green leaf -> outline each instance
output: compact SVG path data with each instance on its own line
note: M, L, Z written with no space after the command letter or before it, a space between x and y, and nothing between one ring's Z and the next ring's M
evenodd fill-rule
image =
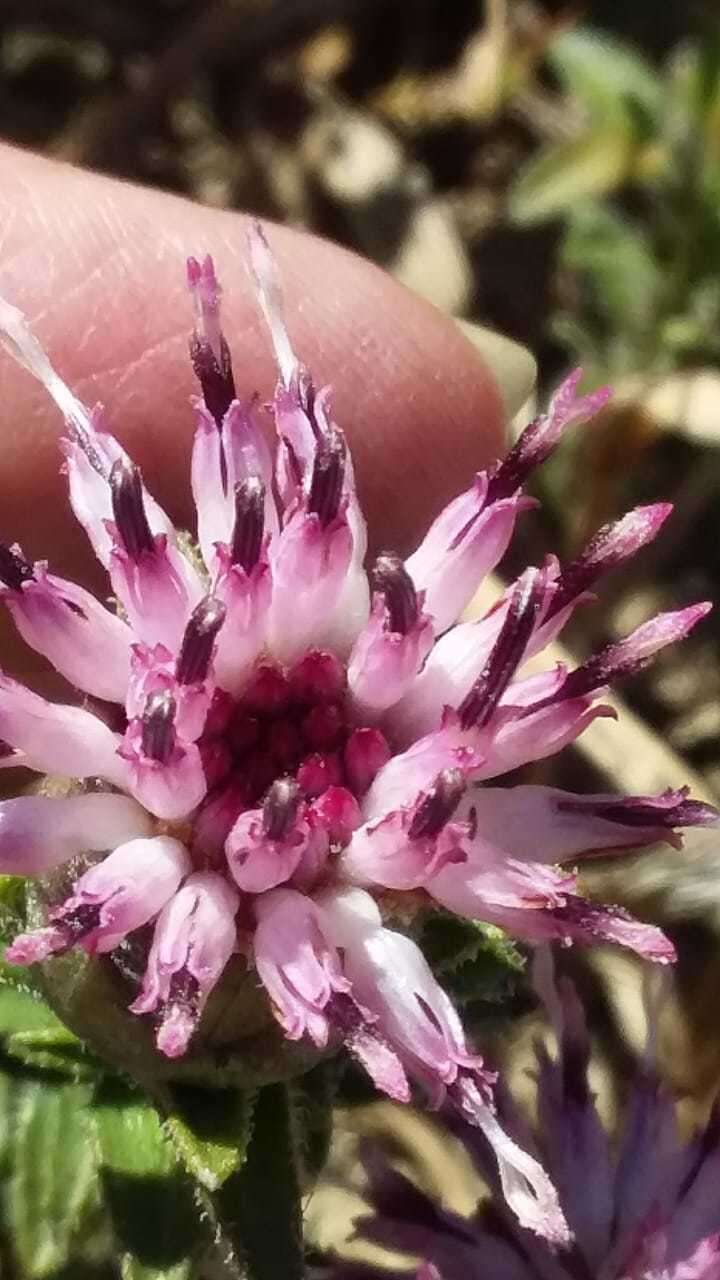
M228 1088L212 1090L188 1086L175 1086L171 1088L172 1110L165 1122L165 1129L168 1137L189 1174L208 1190L214 1193L243 1164L249 1140L255 1093Z
M0 986L0 1036L8 1036L17 1032L46 1030L62 1035L71 1035L49 1007L38 997L20 988Z
M651 321L663 287L663 273L645 234L607 206L596 202L588 202L577 207L570 215L568 229L561 251L563 266L588 279L591 285L596 309L606 317L610 331L616 334L629 330L643 330Z
M59 1073L76 1081L93 1080L107 1071L107 1067L84 1047L82 1042L65 1027L18 1031L10 1036L5 1043L6 1052L25 1066L35 1070Z
M512 995L524 970L524 961L513 943L498 929L493 926L433 912L426 919L421 939L423 951L437 976L454 999L461 1002L480 1000L499 1006Z
M438 910L434 910L425 917L421 938L422 950L437 974L442 975L453 971L466 962L482 954L487 955L497 964L499 971L522 972L525 963L511 940L496 926L468 919L463 919Z
M4 940L25 923L25 889L26 881L24 877L8 875L0 875L0 932Z
M585 25L563 32L552 41L548 51L548 59L566 90L577 98L594 121L599 122L622 112L628 103L637 103L650 118L659 118L663 103L664 88L662 78L653 68L649 61L627 43L613 39L604 32L596 32Z
M4 1173L6 1164L9 1158L12 1128L11 1124L13 1104L13 1092L16 1084L8 1074L0 1071L0 1170Z
M199 1236L198 1214L191 1185L181 1169L174 1151L164 1132L157 1112L136 1092L114 1081L102 1087L90 1112L100 1162L102 1183L121 1260L123 1280L187 1280Z
M9 1172L6 1194L6 1208L8 1227L20 1272L28 1280L42 1280L69 1264L80 1224L95 1196L97 1168L85 1113L91 1092L82 1086L67 1085L51 1088L38 1081L15 1081L12 1086L14 1097L14 1116L8 1140Z
M606 195L619 187L631 175L638 150L637 141L628 125L619 123L600 125L577 139L543 150L524 167L510 192L509 211L514 223L528 225L566 214L579 201Z

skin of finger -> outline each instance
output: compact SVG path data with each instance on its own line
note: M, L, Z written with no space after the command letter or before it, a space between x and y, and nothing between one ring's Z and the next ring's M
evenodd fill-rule
M210 210L174 196L142 189L7 147L0 147L0 293L23 310L61 375L87 403L103 401L109 426L141 465L147 484L180 524L190 519L188 464L193 425L187 399L195 390L186 347L193 316L185 285L184 259L211 251L222 282L224 327L232 350L238 395L270 397L275 380L272 356L246 267L247 218L234 212ZM293 344L320 384L331 383L336 419L349 435L373 546L409 550L439 506L468 482L473 471L503 450L502 407L492 376L453 322L359 257L303 233L268 225L268 237L279 262ZM0 351L0 406L3 446L0 452L0 539L19 541L30 557L50 556L54 570L94 579L84 539L69 518L58 456L59 414L33 379Z

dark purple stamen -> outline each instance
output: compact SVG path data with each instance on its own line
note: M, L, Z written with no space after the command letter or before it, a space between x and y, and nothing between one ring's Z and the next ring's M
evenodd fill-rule
M269 789L263 802L263 830L266 837L271 840L283 840L291 829L295 821L301 797L300 788L293 778L286 777L277 779Z
M173 974L170 980L167 1002L167 1006L177 1006L196 1013L199 1001L199 982L186 968L182 968Z
M631 827L672 829L676 827L714 825L718 823L718 812L713 806L688 798L688 787L673 791L669 791L655 797L614 797L603 800L564 799L557 802L557 811L592 816Z
M388 552L378 556L372 571L372 580L374 588L383 595L389 618L389 630L393 633L404 635L408 634L417 622L418 614L417 596L413 582L405 567L401 558L394 553Z
M547 432L547 419L544 415L539 417L529 424L503 460L489 473L486 505L510 497L521 487L534 469L542 464L555 448L556 438Z
M18 548L0 543L0 580L8 587L15 590L21 589L23 583L34 579L33 567L24 557Z
M417 808L408 831L409 839L415 839L437 836L452 816L466 788L464 776L460 769L446 769L438 775L431 790L424 795Z
M231 547L232 562L241 566L248 574L254 569L259 560L263 543L265 507L265 486L258 477L252 476L235 486L235 519Z
M623 641L607 646L573 671L569 672L559 689L545 701L534 706L533 711L547 704L587 696L618 680L638 673L652 662L654 655L650 652L637 657Z
M220 365L208 342L203 339L196 333L190 339L190 355L195 374L200 383L206 407L220 428L225 414L236 395L230 352L224 337L220 339L221 359Z
M545 620L555 616L582 593L589 590L602 575L620 565L635 554L655 537L672 510L671 504L655 504L650 506L636 508L617 521L602 526L593 536L577 558L563 568Z
M66 947L70 947L98 927L100 920L101 904L83 903L67 912L58 913L58 919L53 921L67 936Z
M110 480L113 514L119 537L128 555L134 560L138 560L142 552L153 552L155 548L154 539L147 518L144 506L141 472L131 463L119 458L112 466Z
M186 627L176 665L176 678L180 684L187 685L203 681L207 676L216 637L225 619L226 609L223 603L213 596L207 596L195 608Z
M344 439L339 431L333 429L326 433L318 444L314 461L308 501L308 510L318 515L322 528L326 527L337 515L342 494L345 465L346 448Z
M545 595L545 578L542 570L532 569L523 574L513 591L505 620L485 666L458 709L461 724L464 729L474 726L481 727L488 722L521 661L537 620Z
M162 764L168 763L174 749L176 737L174 723L176 708L175 700L168 691L157 691L148 697L142 719L141 745L143 754L148 758L155 760Z

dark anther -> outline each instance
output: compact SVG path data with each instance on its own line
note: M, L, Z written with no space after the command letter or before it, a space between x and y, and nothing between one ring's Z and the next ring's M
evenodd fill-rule
M230 352L224 338L221 338L221 363L219 364L213 351L208 342L194 333L190 340L190 355L195 373L200 383L206 407L220 428L224 416L236 395Z
M318 514L322 528L327 526L337 515L342 494L345 466L346 448L344 438L340 432L334 429L324 434L317 446L313 468L308 501L308 511Z
M122 543L127 553L132 559L137 560L143 551L154 551L154 539L145 513L140 470L131 463L120 459L113 464L110 475L110 483L114 520Z
M528 425L503 460L490 470L488 478L488 487L485 500L485 506L511 496L524 484L529 474L545 460L552 451L554 440L546 432L547 418L541 415Z
M258 563L262 547L264 528L265 486L259 478L253 476L235 486L235 520L232 538L231 551L233 563L240 565L248 574Z
M465 730L473 726L481 727L488 722L522 659L533 631L544 596L545 581L541 571L531 570L526 572L518 582L512 595L505 620L485 666L458 709L461 725Z
M408 835L410 839L417 839L437 836L452 816L466 788L466 784L461 769L448 769L439 773L431 790L424 795L415 813L409 828Z
M182 968L171 976L167 1002L169 1006L178 1005L185 1010L196 1012L199 1001L199 984L197 978L186 969Z
M59 926L67 936L67 947L79 941L99 926L101 910L100 905L88 903L81 903L80 905L62 915L58 922Z
M383 594L390 621L390 630L394 633L407 634L416 623L418 615L417 597L414 585L404 566L402 559L394 553L389 552L379 555L372 570L372 580L375 590Z
M215 639L225 619L226 609L223 603L213 596L207 596L195 607L186 627L176 665L176 677L179 683L187 685L202 681L207 677Z
M300 801L300 788L294 779L287 777L276 780L269 789L263 802L263 828L265 836L272 840L283 840L293 826Z
M168 691L157 691L148 697L142 719L142 731L141 742L143 755L164 764L170 760L175 744L175 733L174 722L176 711L175 700Z
M8 588L19 590L24 582L33 580L34 574L32 566L23 556L18 547L9 547L0 542L0 579Z

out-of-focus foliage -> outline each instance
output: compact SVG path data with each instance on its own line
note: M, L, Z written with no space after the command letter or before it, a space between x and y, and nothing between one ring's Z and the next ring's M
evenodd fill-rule
M581 108L578 136L543 147L518 176L508 201L512 218L522 226L560 217L566 221L559 262L569 279L570 304L555 317L555 333L577 351L595 375L615 379L631 373L653 374L716 363L720 357L720 33L675 49L663 66L655 67L642 54L600 33L580 28L558 35L547 55L563 92Z

